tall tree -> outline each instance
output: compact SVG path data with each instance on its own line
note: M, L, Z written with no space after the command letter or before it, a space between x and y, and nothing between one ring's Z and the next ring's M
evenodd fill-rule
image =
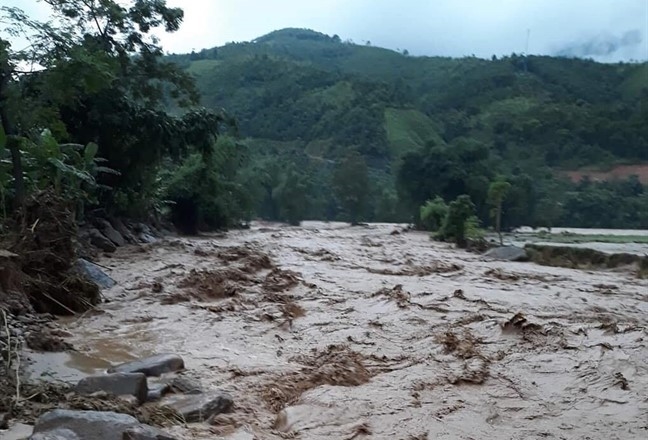
M503 240L501 232L502 208L504 199L505 199L511 187L510 183L500 177L491 183L488 190L488 203L492 206L491 215L495 221L495 229L499 237L500 245L503 245Z

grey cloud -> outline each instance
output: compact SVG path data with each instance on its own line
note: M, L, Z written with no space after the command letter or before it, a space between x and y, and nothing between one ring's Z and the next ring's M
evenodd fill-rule
M605 34L599 34L583 41L568 44L555 52L555 55L569 57L585 57L613 55L621 49L627 47L633 47L641 44L643 40L642 34L639 29L634 29L626 32L620 36Z
M177 34L158 34L166 51L178 53L217 46L233 41L249 41L275 30L287 27L308 28L358 42L371 41L373 45L395 49L408 49L412 55L468 56L474 54L481 58L527 52L526 37L530 29L529 54L585 57L604 62L648 60L648 0L357 0L167 0L168 4L185 9L185 22ZM36 18L47 19L48 6L40 0L0 0L0 4L18 6Z

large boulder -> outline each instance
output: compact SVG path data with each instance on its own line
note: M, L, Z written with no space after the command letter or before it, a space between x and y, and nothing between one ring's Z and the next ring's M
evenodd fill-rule
M85 411L78 411L57 409L46 413L39 417L34 428L34 434L29 440L38 439L37 434L43 434L55 432L63 429L71 431L81 440L123 440L123 435L127 430L141 424L133 417L128 415L111 412Z
M233 405L233 399L228 393L220 392L215 393L201 394L180 397L163 403L167 406L171 408L181 415L187 423L200 422L206 421L211 417L219 414L229 412Z
M146 402L148 394L148 388L146 376L142 373L117 373L113 374L91 376L83 378L76 386L74 390L78 393L87 395L102 391L118 396L123 395L130 395L135 396L140 404Z
M90 243L98 248L103 251L110 253L116 251L116 245L109 239L104 235L97 229L94 228L89 230L89 235Z
M152 243L157 241L156 235L152 228L147 225L143 223L137 223L132 227L135 233L138 240L142 243Z
M126 241L120 232L119 232L113 227L111 223L104 219L95 219L95 224L98 228L114 245L119 246L124 246L126 243Z
M501 246L503 247L494 248L486 252L484 256L490 259L496 260L515 261L528 261L529 258L525 249L515 246Z
M148 390L147 401L155 401L160 399L172 389L168 383L150 383Z
M113 367L108 370L109 373L143 373L147 376L160 376L165 373L179 371L184 369L184 361L180 356L173 354L162 354L126 363Z
M128 243L135 244L137 243L137 239L135 237L125 224L118 218L111 218L110 221L111 224L121 235Z
M114 280L103 271L101 267L84 259L78 259L75 264L74 270L88 280L96 284L103 289L108 289L112 287L116 284L116 281Z
M203 388L200 382L187 377L181 376L177 376L170 381L169 386L176 392L187 394L203 394Z

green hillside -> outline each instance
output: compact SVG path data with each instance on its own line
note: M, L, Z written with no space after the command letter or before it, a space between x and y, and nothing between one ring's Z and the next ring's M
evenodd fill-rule
M557 171L584 167L648 161L648 66L635 64L601 64L588 60L514 55L498 59L413 57L390 50L340 41L339 37L302 29L282 29L247 43L237 43L185 55L172 55L168 57L195 75L206 108L224 108L237 118L242 136L249 139L253 156L299 165L303 172L319 166L320 170L304 177L318 176L323 179L322 163L330 168L353 150L361 153L373 177L374 208L381 203L380 197L399 191L396 210L406 219L426 200L436 195L453 198L456 192L467 192L476 201L484 221L489 221L483 194L471 187L466 176L449 186L455 189L444 192L442 183L425 180L425 170L404 169L407 159L424 163L435 150L455 156L466 145L485 156L479 166L462 157L454 165L479 170L487 161L486 172L470 178L482 182L501 174L534 182L519 199L525 199L524 206L510 207L519 216L510 222L537 223L536 208L552 199L564 206L575 189L566 182L555 183ZM635 224L640 220L624 221L612 217L604 224ZM331 213L310 210L307 216L320 217ZM311 182L310 188L322 186L325 182ZM375 210L366 215L375 219Z

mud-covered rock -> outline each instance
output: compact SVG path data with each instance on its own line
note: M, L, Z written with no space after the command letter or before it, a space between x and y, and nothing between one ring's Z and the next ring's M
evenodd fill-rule
M496 260L517 261L528 261L529 258L525 249L515 246L504 246L502 247L494 248L488 251L484 255L485 257Z
M118 218L111 218L109 221L113 228L124 238L127 243L135 244L137 243L137 239L122 220Z
M116 281L106 274L101 268L101 267L84 259L78 259L75 264L74 269L75 271L103 289L108 289L116 285Z
M164 432L150 426L146 425L140 425L129 428L123 433L122 440L176 440L176 438Z
M153 384L149 384L148 394L147 397L147 401L155 401L160 399L169 392L171 388L169 384L165 383L155 383Z
M173 378L169 384L171 388L175 391L180 393L194 395L203 393L203 388L201 384L197 381L187 377L182 376L178 376Z
M74 432L68 429L56 429L49 431L36 433L30 437L29 436L29 440L81 440Z
M147 376L160 376L165 373L179 371L184 369L184 362L182 358L175 354L162 354L126 363L113 367L108 370L109 373L143 373Z
M157 240L154 236L144 233L141 233L137 235L138 242L146 244L153 243Z
M34 434L45 433L52 432L56 430L66 429L72 432L81 440L123 440L123 435L127 430L141 424L133 417L128 415L111 412L87 411L78 411L57 409L46 413L39 417L34 428ZM33 439L34 435L30 438Z
M147 225L143 223L138 223L134 225L133 229L135 233L138 240L142 243L152 243L157 240L156 235L154 230Z
M111 223L104 219L98 219L94 222L98 228L102 233L105 236L116 246L123 246L126 244L126 240L124 238L121 233L114 228Z
M101 250L105 252L109 252L110 253L116 251L116 245L108 238L97 229L89 229L89 237L91 244L95 246Z
M130 395L135 397L139 403L143 403L147 400L148 392L148 384L144 373L115 373L113 374L91 376L81 379L74 389L77 393L87 395L102 391L118 396L125 395Z
M170 401L165 404L184 417L186 423L202 422L217 414L225 413L230 411L233 405L233 399L228 393L220 392L215 393L201 394L181 397Z

